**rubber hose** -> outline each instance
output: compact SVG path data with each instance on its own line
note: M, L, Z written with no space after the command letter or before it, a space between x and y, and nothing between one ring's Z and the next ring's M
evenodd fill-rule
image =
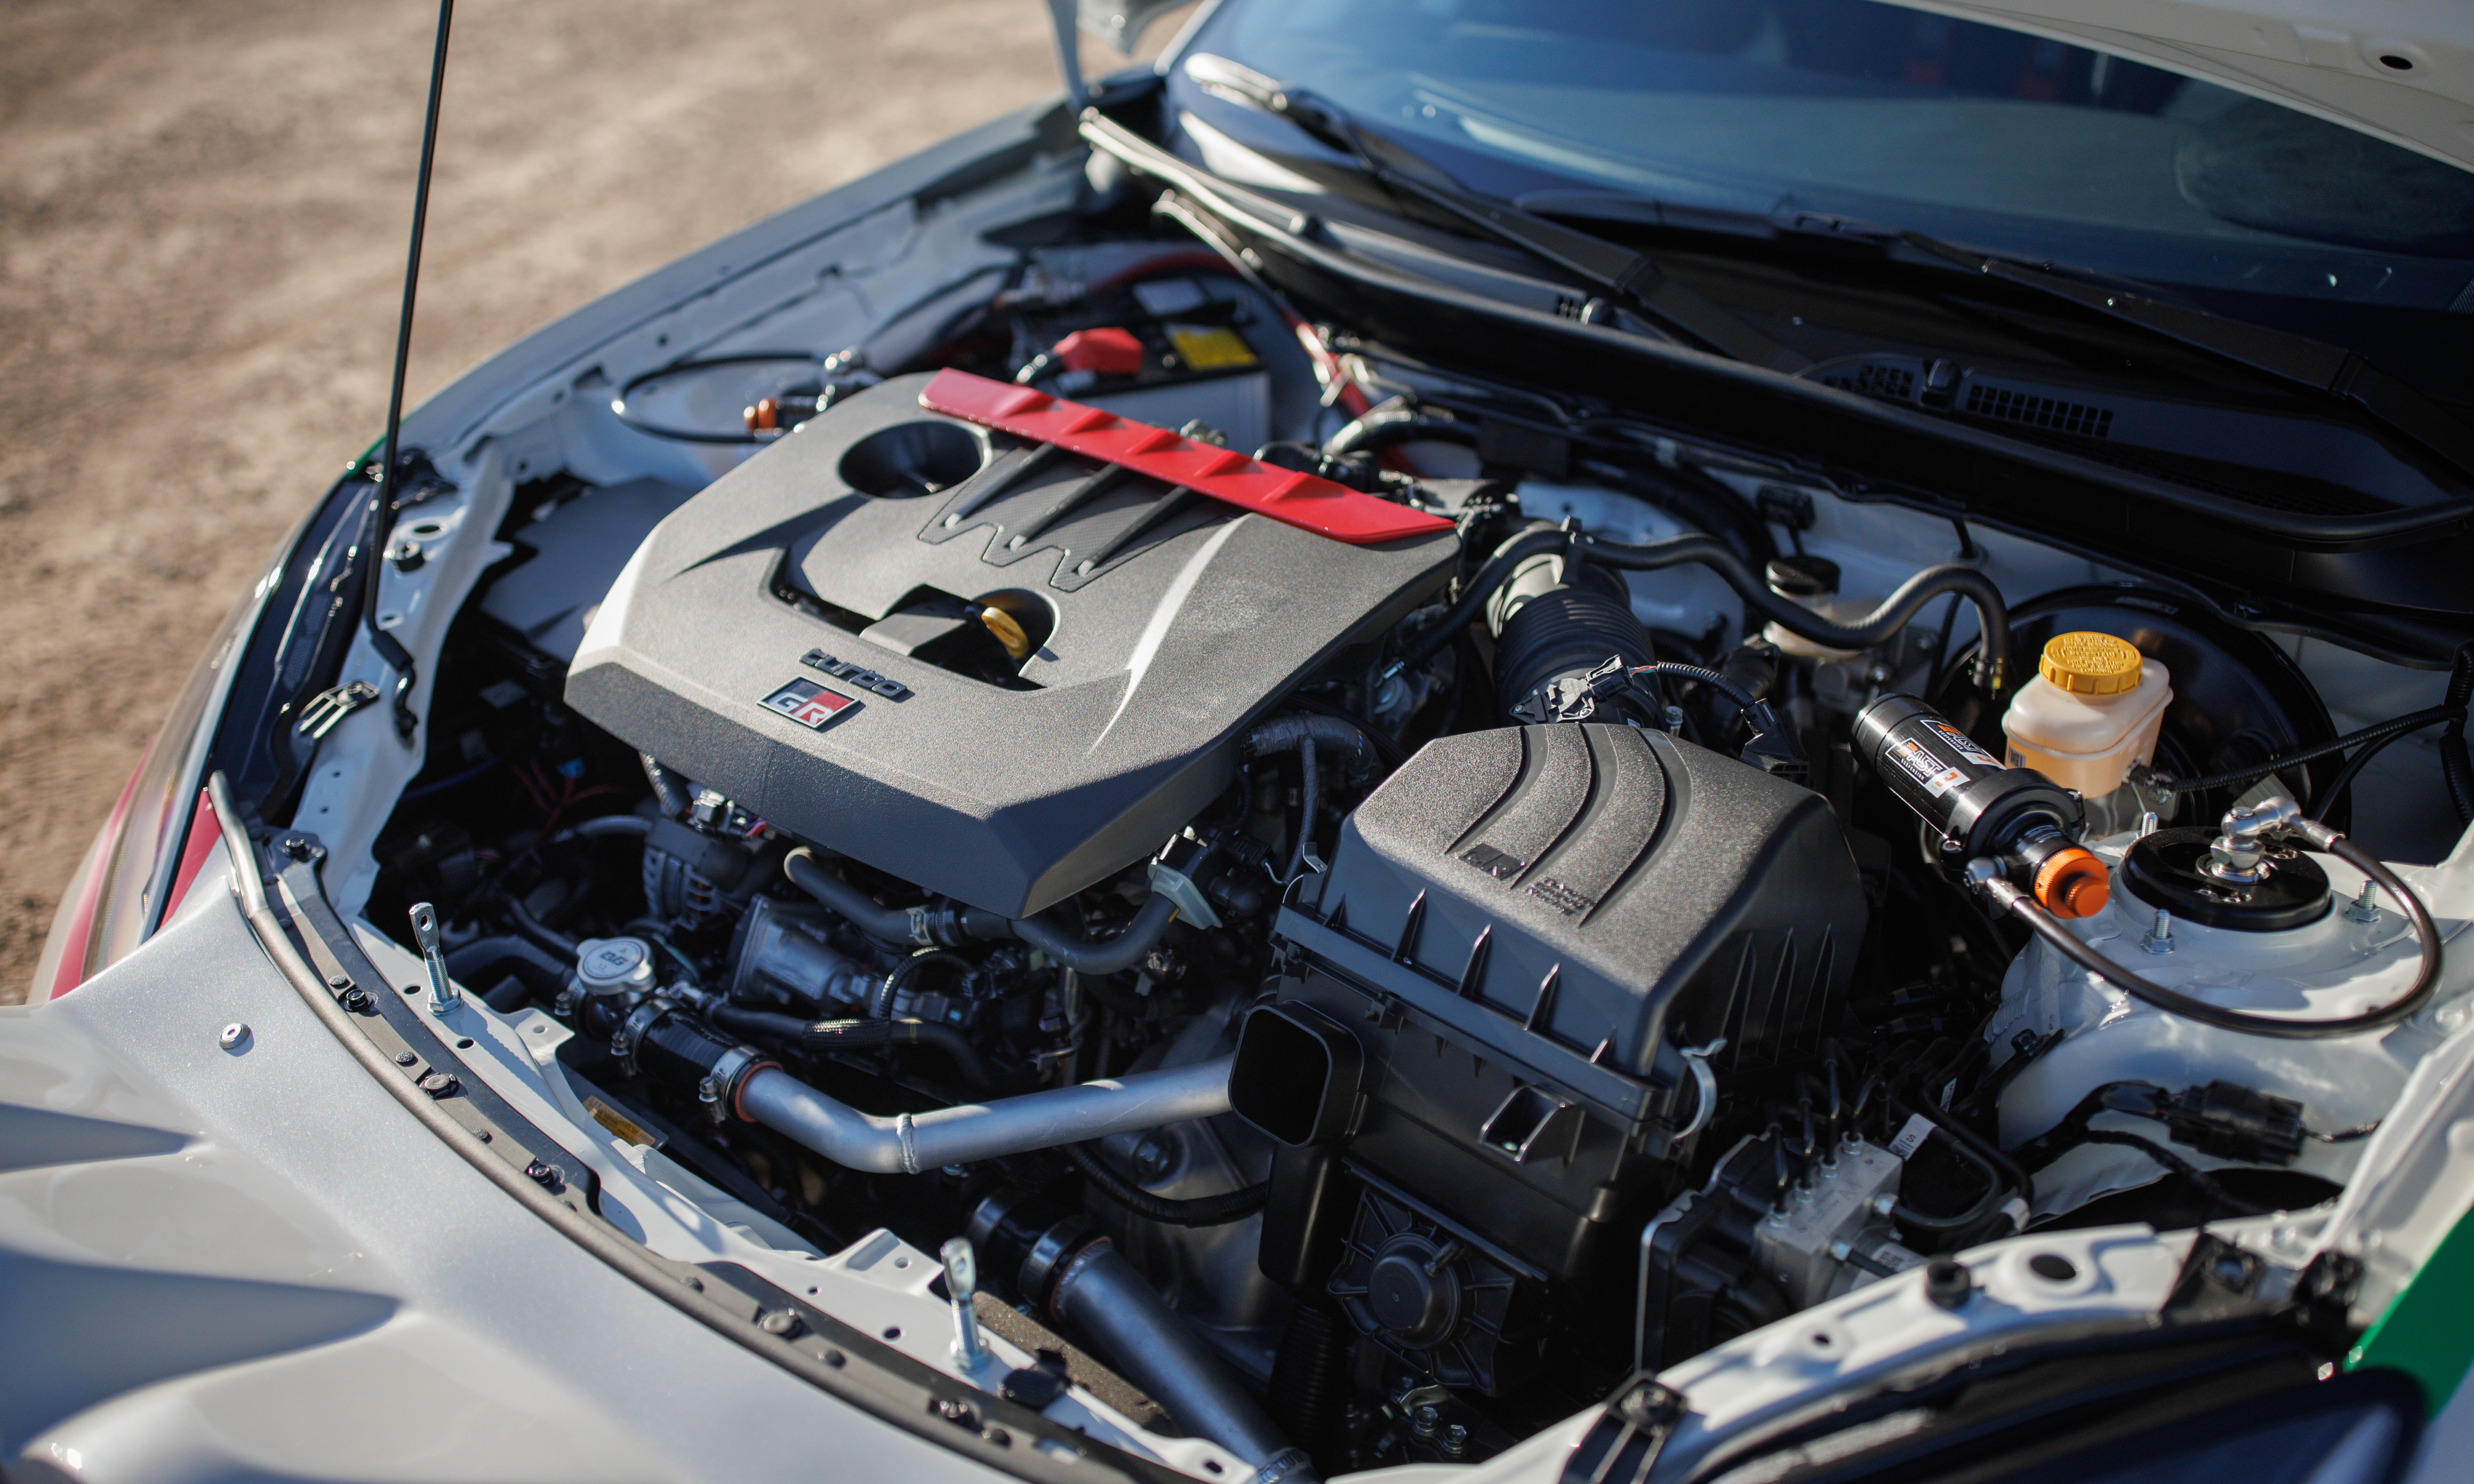
M1298 833L1282 884L1295 880L1300 872L1311 842L1320 805L1317 756L1314 741L1309 737L1299 741L1298 752L1301 774L1300 800Z
M1178 1200L1157 1196L1117 1174L1104 1161L1096 1143L1068 1144L1065 1151L1095 1190L1138 1216L1166 1225L1190 1228L1230 1224L1259 1212L1268 1201L1269 1182L1216 1195Z
M576 955L578 940L556 930L544 923L527 909L520 898L510 896L504 898L504 904L512 923L521 934L537 945L571 963Z
M784 859L784 873L795 885L853 923L869 936L895 943L913 942L911 912L908 909L885 907L831 873L811 850L804 847L792 850Z
M1007 921L974 909L958 909L964 931L975 937L1001 936L993 931L1001 922L1005 931L1038 949L1060 966L1094 974L1113 973L1132 966L1154 945L1176 912L1175 904L1155 893L1118 937L1101 942L1088 941L1038 917ZM895 943L914 943L911 909L884 907L827 871L812 850L802 848L791 850L784 861L784 871L793 883L873 937Z
M880 984L868 1007L869 1017L879 1020L891 1020L895 996L922 968L931 963L936 963L967 974L975 967L958 954L944 950L911 956L896 967Z
M1351 778L1363 778L1374 771L1377 755L1367 734L1352 721L1325 713L1283 716L1259 724L1247 734L1243 749L1249 757L1294 750L1310 740L1318 747L1337 752L1346 763Z
M2394 1024L2417 1013L2434 994L2443 963L2442 945L2425 905L2388 868L2323 825L2306 821L2303 832L2313 845L2360 869L2399 904L2411 922L2422 961L2413 986L2395 1001L2377 1010L2331 1020L2292 1020L2228 1010L2154 984L2106 958L2072 933L2030 896L1998 877L1989 886L1997 901L2022 920L2049 945L2094 976L2162 1010L2220 1029L2285 1040L2325 1039L2358 1034Z
M1411 442L1441 441L1474 446L1479 443L1477 426L1456 419L1420 413L1403 405L1373 409L1341 428L1322 445L1322 453L1335 459L1355 452L1385 448Z
M1039 918L1014 920L1011 924L1017 938L1045 953L1052 962L1085 974L1110 974L1131 968L1154 945L1176 914L1176 904L1155 892L1116 938L1095 944Z
M2361 746L2328 783L2307 812L2309 818L2322 822L2347 791L2365 767L2384 750L2410 732L2398 731Z
M649 834L653 822L643 816L633 814L612 814L582 822L550 837L546 844L556 845L577 840L611 838L624 836L642 839Z
M2465 734L2467 706L2474 699L2474 640L2459 648L2442 705L2455 710L2439 741L2440 765L2451 804L2461 825L2474 824L2474 752L2469 752Z
M1920 1229L1936 1232L1961 1231L1977 1225L1996 1212L2013 1188L1998 1169L1967 1143L1953 1137L1950 1140L1953 1151L1986 1182L1986 1190L1967 1209L1952 1215L1935 1215L1915 1209L1903 1200L1894 1207L1894 1218ZM1949 1126L1935 1119L1934 1128L1948 1135Z
M1341 1439L1345 1407L1349 1397L1346 1368L1355 1334L1325 1304L1301 1302L1294 1309L1275 1354L1267 1388L1267 1401L1274 1421L1322 1465L1334 1461L1326 1457Z
M1342 724L1358 731L1374 748L1379 765L1385 768L1395 768L1406 761L1407 754L1395 741L1369 724L1366 719L1331 703L1305 694L1293 694L1281 704L1298 707ZM1333 740L1317 733L1321 742Z
M896 1045L927 1046L942 1052L973 1088L992 1087L987 1067L968 1040L957 1028L914 1019L840 1019L806 1021L794 1017L721 1003L710 1006L707 1017L718 1027L740 1035L759 1036L802 1047L812 1052L855 1051Z
M1717 572L1754 610L1796 635L1835 650L1866 650L1880 645L1903 630L1924 605L1940 594L1957 591L1975 607L1984 634L1977 683L1992 691L2006 686L2010 641L2006 609L1997 586L1976 568L1949 563L1918 572L1862 619L1852 625L1838 625L1775 592L1725 544L1708 536L1688 535L1637 546L1589 537L1586 549L1588 559L1624 570L1656 570L1676 564L1698 563Z
M1403 670L1422 665L1481 615L1494 591L1509 580L1523 562L1537 555L1565 551L1571 537L1567 532L1551 526L1534 526L1502 541L1466 586L1450 610L1405 647L1399 658Z

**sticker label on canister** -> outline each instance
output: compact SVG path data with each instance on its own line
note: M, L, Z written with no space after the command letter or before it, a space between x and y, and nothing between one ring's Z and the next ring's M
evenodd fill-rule
M1885 754L1936 798L1964 787L1969 779L1961 770L1948 766L1918 740L1908 739L1895 742Z
M1969 736L1942 720L1928 717L1923 723L1964 758L1988 768L1997 768L2003 766Z

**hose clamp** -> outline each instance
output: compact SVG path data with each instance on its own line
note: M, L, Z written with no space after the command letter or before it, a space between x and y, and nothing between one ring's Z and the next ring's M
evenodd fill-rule
M923 1173L917 1158L914 1124L911 1113L904 1113L897 1115L895 1122L895 1134L905 1172L913 1175Z
M930 928L928 909L924 906L912 906L908 909L910 941L919 945L932 947L937 945Z
M1281 1450L1264 1462L1252 1476L1250 1484L1280 1484L1280 1481L1297 1477L1311 1467L1311 1460L1302 1449L1293 1447Z
M1691 1137L1707 1127L1713 1118L1718 1096L1717 1081L1709 1060L1727 1046L1727 1038L1720 1037L1700 1047L1679 1048L1696 1089L1697 1102L1690 1119L1674 1137L1679 1140Z
M670 1000L659 994L646 998L628 1015L614 1033L610 1044L610 1052L619 1063L625 1077L632 1078L640 1075L636 1055L643 1037L654 1023L676 1008Z
M718 1091L720 1106L741 1121L749 1121L740 1106L740 1094L747 1080L755 1071L780 1065L752 1047L742 1044L734 1044L716 1058L709 1073Z

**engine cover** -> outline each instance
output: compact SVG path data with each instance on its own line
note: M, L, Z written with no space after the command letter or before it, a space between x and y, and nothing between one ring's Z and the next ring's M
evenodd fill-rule
M566 699L581 715L795 835L967 903L1018 918L1040 910L1148 855L1227 785L1243 727L1316 665L1392 626L1444 581L1459 548L1450 531L1352 546L1069 451L922 411L925 375L893 379L837 405L705 489L654 530L603 601L570 671ZM979 603L1015 614L1037 649L996 682L950 668L955 644L987 640L969 612Z

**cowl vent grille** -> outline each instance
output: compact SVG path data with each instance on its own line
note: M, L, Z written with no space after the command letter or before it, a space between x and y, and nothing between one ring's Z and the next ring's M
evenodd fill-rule
M2101 439L2109 437L2114 415L2112 409L1976 382L1968 387L1962 411L1972 416L2011 422L2075 436Z

